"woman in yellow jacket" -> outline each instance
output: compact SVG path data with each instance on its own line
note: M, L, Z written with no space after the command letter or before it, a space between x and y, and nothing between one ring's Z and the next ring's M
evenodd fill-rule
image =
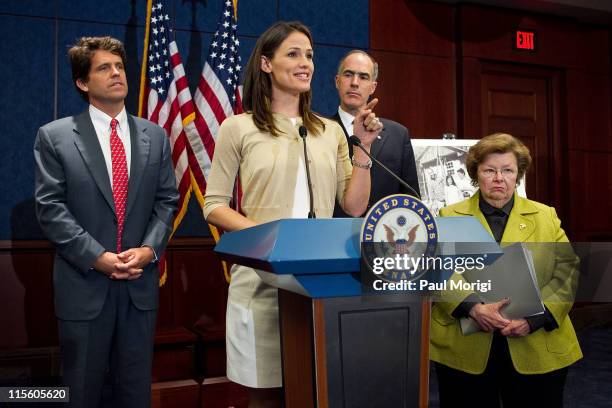
M511 135L499 133L483 138L469 150L466 165L472 182L480 188L473 197L441 210L441 216L475 216L498 242L539 242L532 252L537 279L546 310L543 315L529 316L519 319L508 319L503 316L503 308L512 299L500 299L497 303L483 304L475 293L466 293L458 298L456 292L448 302L436 302L432 309L431 334L431 358L435 363L439 386L441 407L516 407L520 406L563 407L563 392L568 366L580 359L582 355L573 326L568 316L577 282L577 259L572 251L554 208L518 196L515 191L517 183L524 175L532 162L527 146ZM462 335L458 319L469 316L477 322L482 331L469 335ZM460 275L454 274L451 279L462 279Z

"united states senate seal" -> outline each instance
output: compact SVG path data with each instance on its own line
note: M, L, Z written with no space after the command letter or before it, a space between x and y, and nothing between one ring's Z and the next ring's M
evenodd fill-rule
M417 279L427 272L422 261L427 257L434 256L438 239L438 229L433 215L427 207L418 199L412 196L403 194L398 194L385 197L372 206L365 216L360 235L362 252L362 257L370 270L376 261L394 260L387 262L382 262L388 266L384 268L378 267L374 269L379 278L389 282L394 282Z

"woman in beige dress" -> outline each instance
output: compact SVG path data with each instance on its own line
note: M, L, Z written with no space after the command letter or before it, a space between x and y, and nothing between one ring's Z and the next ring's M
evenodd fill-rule
M309 29L299 22L277 22L260 36L251 55L245 73L243 103L246 113L230 117L221 124L206 193L204 214L208 222L228 232L283 218L306 218L309 211L309 197L301 136L298 132L301 125L307 129L307 145L315 215L319 218L331 218L336 199L348 214L359 215L365 211L369 196L371 163L363 152L356 148L351 167L346 138L338 124L311 112L311 82L314 69L312 38ZM280 407L282 381L278 313L277 290L261 281L253 269L235 264L231 271L226 320L227 376L230 380L250 387L250 407ZM367 150L383 126L371 110L378 101L374 99L355 119L354 130ZM243 191L240 214L229 207L235 179L238 175Z

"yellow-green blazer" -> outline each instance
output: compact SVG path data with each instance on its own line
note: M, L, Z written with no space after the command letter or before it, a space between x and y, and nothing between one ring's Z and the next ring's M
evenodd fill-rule
M541 374L565 367L582 358L582 353L572 324L568 316L577 282L577 258L568 245L555 246L554 254L549 249L554 245L546 245L541 250L537 249L532 252L537 278L545 305L549 309L559 326L556 330L548 332L542 328L524 337L507 339L511 356L515 369L522 374ZM432 360L462 371L473 374L480 374L486 369L492 341L492 333L480 332L466 336L461 333L459 322L450 315L459 304L455 293L451 302L436 302L432 308L430 356ZM568 242L567 236L561 227L554 208L515 195L514 202L501 242ZM456 204L443 208L440 212L440 216L476 216L490 234L488 223L479 208L479 191L473 197ZM459 274L454 274L451 279L462 279Z

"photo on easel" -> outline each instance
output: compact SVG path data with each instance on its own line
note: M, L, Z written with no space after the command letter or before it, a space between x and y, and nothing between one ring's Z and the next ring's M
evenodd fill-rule
M471 197L478 188L472 184L466 166L466 160L469 148L478 142L478 139L412 139L412 143L415 159L422 201L427 205L434 215L438 216L440 209ZM525 178L523 178L517 187L517 191L520 196L526 197Z

